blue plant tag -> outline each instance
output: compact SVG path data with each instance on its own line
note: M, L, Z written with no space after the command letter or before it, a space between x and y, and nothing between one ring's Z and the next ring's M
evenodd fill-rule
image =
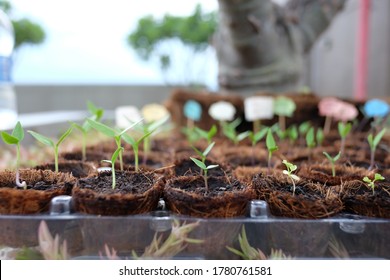
M389 112L389 104L382 100L378 99L372 99L368 101L367 101L364 106L364 111L367 117L382 117L386 116Z
M188 100L184 105L183 109L185 117L194 121L199 121L201 118L202 112L202 108L199 102L192 100Z

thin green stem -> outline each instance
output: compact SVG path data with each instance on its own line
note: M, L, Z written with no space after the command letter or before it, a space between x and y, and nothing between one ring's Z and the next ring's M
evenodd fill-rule
M209 190L208 183L208 179L207 174L208 176L208 171L206 168L204 171L204 176L203 174L205 184L206 192L210 191Z
M139 161L138 150L138 146L133 146L134 156L135 167L135 171L138 172L139 168Z
M332 175L334 178L336 174L335 169L335 165L334 161L331 161Z
M122 154L123 156L123 152L122 149L119 153L119 154L120 170L123 171L123 159ZM115 137L115 141L116 141L117 148L120 148L121 146L121 137L119 136L120 137Z
M82 133L82 161L86 161L86 146L87 138L87 134L84 130Z
M55 171L57 174L59 170L58 163L58 147L57 145L54 149L54 153L55 167Z
M17 153L16 166L16 170L19 170L20 164L20 145L19 143L15 146L17 146Z
M115 163L116 162L112 163L111 174L112 172L112 189L115 189L116 185L116 180L115 167Z

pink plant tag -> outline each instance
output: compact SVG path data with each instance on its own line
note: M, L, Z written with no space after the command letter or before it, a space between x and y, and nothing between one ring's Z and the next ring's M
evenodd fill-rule
M320 116L324 116L333 117L335 110L337 107L342 101L334 97L328 97L321 99L321 100L318 105L319 112Z
M346 122L355 119L358 115L358 111L355 106L349 103L343 101L334 97L326 97L321 100L318 105L319 110L319 114L322 116L331 117L338 121Z

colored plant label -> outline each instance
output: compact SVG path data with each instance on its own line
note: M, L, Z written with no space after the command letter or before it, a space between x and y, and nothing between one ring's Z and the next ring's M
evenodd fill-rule
M209 108L208 112L211 117L215 120L220 121L231 121L233 120L236 113L236 109L231 103L224 101L218 101L220 102L213 103Z
M272 119L274 116L273 102L273 98L272 97L260 96L252 96L254 97L249 97L244 100L245 119L248 121L253 121L265 119Z
M281 116L292 117L293 114L296 108L296 105L294 101L288 97L280 96L281 97L276 97L274 101L274 107L273 107L275 115Z
M364 111L367 117L382 117L386 116L389 112L389 104L386 102L382 100L376 99L372 99L368 101L367 101L364 106Z
M183 110L185 117L194 121L199 121L201 118L202 112L202 108L199 102L198 102L194 100L188 100L184 105Z

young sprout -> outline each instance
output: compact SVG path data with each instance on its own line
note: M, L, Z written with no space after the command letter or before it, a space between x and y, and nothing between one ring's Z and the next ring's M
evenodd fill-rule
M294 172L297 168L297 166L291 163L286 160L283 160L282 163L286 166L287 170L283 170L283 174L287 175L291 180L293 185L293 195L295 194L296 184L295 186L295 181L299 181L301 179L296 175L291 173Z
M375 187L375 182L379 180L383 180L385 179L381 174L377 173L375 173L374 178L373 180L372 180L366 176L363 179L363 180L367 185L369 187L372 189L373 195L375 194L375 190L374 190L376 186Z
M201 137L195 129L194 127L188 127L186 126L182 128L181 131L186 137L188 142L192 144L200 139L201 139Z
M375 155L376 149L379 143L386 132L386 128L384 128L374 137L372 133L368 135L367 139L370 147L371 152L370 159L370 163L369 170L373 169L374 168L375 160Z
M20 182L19 176L20 160L20 144L21 142L24 138L24 131L20 122L17 122L17 123L11 134L10 134L6 132L1 132L1 136L3 140L6 144L12 145L16 145L16 152L17 150L16 159L16 177L15 182L18 187L23 187L25 190L27 187L26 181Z
M295 142L298 138L298 129L296 125L293 125L291 126L286 130L287 136L289 139L291 144L294 144Z
M256 164L255 163L255 147L258 142L262 139L264 138L267 133L267 127L265 127L263 128L258 130L257 132L251 131L248 132L248 138L250 139L252 146L252 165Z
M134 153L134 159L135 171L138 172L139 170L139 154L138 156L139 151L139 147L140 143L150 136L154 131L155 130L152 130L145 134L137 140L136 140L131 136L129 134L123 133L122 136L123 140L127 143L131 145Z
M312 150L316 145L314 131L314 127L310 127L306 135L306 142L307 146L309 149L309 160L310 162L312 151Z
M206 191L207 193L209 189L208 184L208 170L218 167L220 165L210 165L206 166L206 164L199 160L195 158L191 157L190 158L200 169L201 167L201 171L203 171L203 176L205 184Z
M322 145L324 138L324 133L322 128L318 128L316 132L316 136L317 146L322 146Z
M340 151L342 156L344 154L345 142L345 140L350 131L351 131L352 125L350 122L344 123L346 122L339 122L338 125L338 131L341 138L341 146Z
M87 138L87 134L89 131L91 127L88 122L86 119L82 125L72 122L73 127L74 127L80 131L81 131L82 135L82 160L85 161L86 159L86 152ZM92 114L89 118L95 121L99 121L102 117L104 112L105 111L101 108L96 107L92 102L88 101L87 104L88 111Z
M332 158L328 153L324 151L323 153L327 158L331 164L332 171L332 175L334 178L336 174L335 169L335 164L337 160L341 157L341 152L339 152L336 156Z
M271 167L271 160L273 152L277 151L278 150L278 146L277 146L273 136L271 128L268 128L267 133L266 140L266 144L268 151L268 173L270 173Z
M238 134L236 129L241 122L241 119L239 118L229 123L224 123L222 127L223 127L223 132L225 136L229 139L236 145L238 145L238 143L248 137L249 133L248 131L240 133L239 132Z
M34 138L40 142L45 145L53 148L54 152L55 168L55 172L58 172L58 166L59 148L60 144L70 135L73 129L73 126L72 126L61 135L56 143L51 139L36 132L29 130L28 133L30 133Z
M218 130L216 125L215 124L207 131L202 129L198 127L195 127L194 129L197 134L202 138L206 139L208 144L211 144L212 140L212 139L216 134Z
M96 121L92 119L87 119L87 121L91 127L92 127L107 136L110 137L114 138L115 142L117 146L117 149L121 147L121 140L123 135L130 129L143 120L141 120L138 122L134 123L127 128L121 131L118 130L110 127L100 122ZM120 151L119 156L120 166L120 170L123 171L123 161L122 157L123 151Z
M215 144L215 142L211 142L213 143L210 143L206 149L202 152L195 147L193 145L192 147L195 151L200 157L202 162L205 163L207 156L210 152L214 146Z
M123 147L119 147L113 154L111 158L111 160L101 160L104 162L111 163L111 167L112 181L112 189L115 189L116 185L116 178L115 167L115 163L119 155L124 149Z

